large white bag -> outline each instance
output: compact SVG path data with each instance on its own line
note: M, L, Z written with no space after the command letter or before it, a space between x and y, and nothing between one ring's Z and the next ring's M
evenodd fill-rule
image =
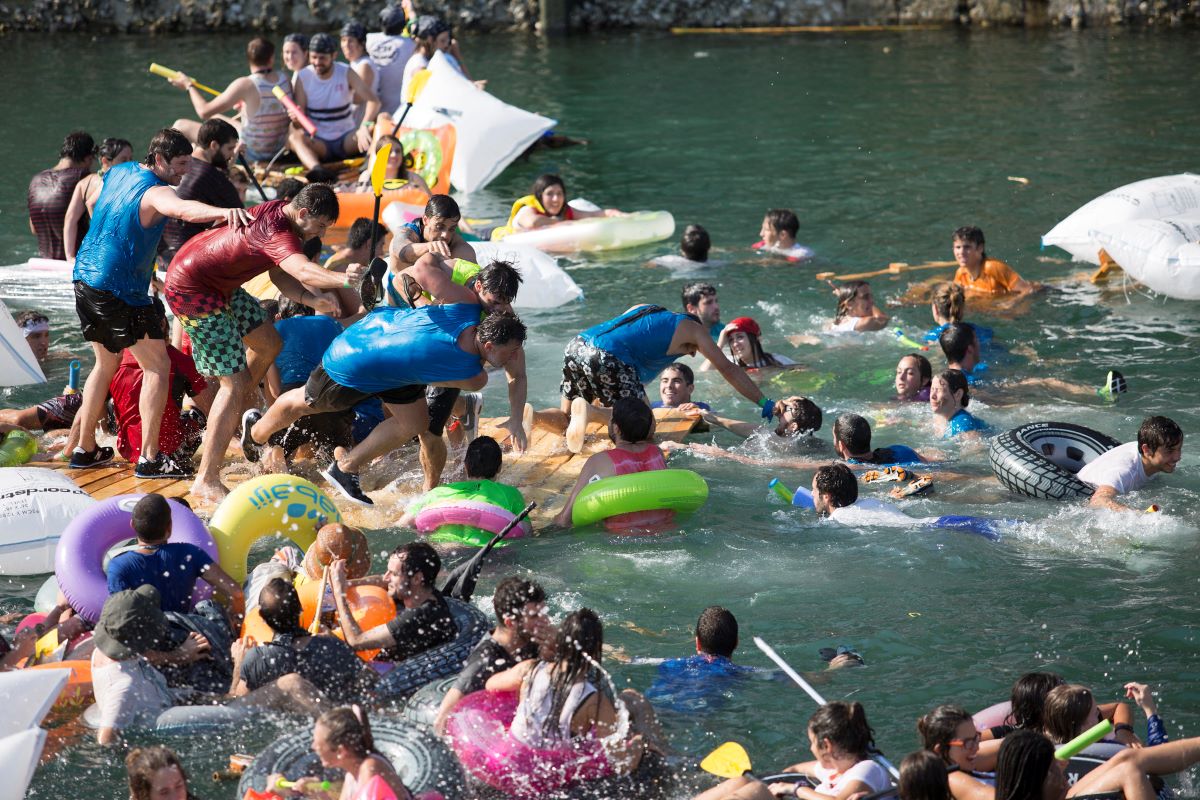
M1157 219L1142 219L1104 226L1089 232L1096 247L1101 247L1132 277L1157 292L1174 298L1192 300L1200 299L1200 209L1186 215Z

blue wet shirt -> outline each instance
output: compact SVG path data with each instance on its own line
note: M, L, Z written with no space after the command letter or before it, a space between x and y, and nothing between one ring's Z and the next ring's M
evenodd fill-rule
M645 306L635 308L621 315L594 326L580 333L580 337L588 343L611 354L637 371L640 380L644 383L654 380L663 369L675 361L676 356L667 354L678 324L684 319L694 319L686 314L669 311L665 309L649 310Z
M987 431L991 428L987 423L971 414L965 409L960 409L949 421L943 438L951 438L963 433L974 431Z
M148 584L152 585L159 591L162 611L186 613L192 610L191 597L196 579L214 562L210 555L193 544L168 542L151 553L128 551L115 556L109 563L107 575L107 586L110 594Z
M725 700L741 677L755 670L751 667L736 664L726 657L698 653L686 658L670 659L659 665L657 677L644 696L658 707L683 712L694 712L718 708Z
M154 270L154 259L167 218L146 229L140 222L140 202L146 190L167 184L149 169L135 162L127 162L110 168L104 176L102 189L94 209L87 233L80 245L73 271L73 280L80 281L93 288L109 292L126 304L133 306L149 306L153 301L148 293Z
M281 383L285 386L305 383L311 373L321 361L330 344L344 331L342 325L330 317L317 315L291 317L277 321L275 327L284 343L274 365L279 369Z
M853 458L847 460L849 464L870 464L884 466L919 464L924 462L920 455L913 449L904 445L890 445L886 447L874 449L871 460Z

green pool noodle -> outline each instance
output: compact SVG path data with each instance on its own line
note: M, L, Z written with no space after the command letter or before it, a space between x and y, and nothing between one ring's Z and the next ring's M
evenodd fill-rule
M769 488L787 504L792 506L794 494L777 478L772 478L769 484Z
M1110 720L1105 719L1086 731L1055 750L1055 758L1061 760L1068 760L1112 731L1113 726Z
M278 788L293 788L297 782L293 781L289 781L281 778L277 781L276 786ZM332 789L333 785L331 781L323 781L313 787L322 791L328 791Z

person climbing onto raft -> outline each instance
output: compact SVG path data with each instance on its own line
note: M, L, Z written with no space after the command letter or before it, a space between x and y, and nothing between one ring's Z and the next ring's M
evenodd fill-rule
M389 253L394 259L389 274L391 284L395 283L397 273L414 264L421 257L430 253L446 258L460 258L470 262L476 262L478 258L470 244L464 240L458 229L461 218L461 211L456 201L447 194L432 195L425 207L422 217L406 224L395 233ZM398 298L402 297L402 286L389 285L388 294L391 304L399 305Z

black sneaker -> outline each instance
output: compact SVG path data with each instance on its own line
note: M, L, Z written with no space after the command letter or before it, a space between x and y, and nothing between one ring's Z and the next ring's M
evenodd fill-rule
M240 440L244 456L251 464L259 461L263 446L253 439L251 432L253 425L259 421L263 415L258 409L251 408L244 412L241 422L241 433Z
M144 456L140 458L135 468L135 477L139 479L179 479L191 477L195 474L190 464L178 462L173 458L160 452L153 460L148 460Z
M346 498L363 505L373 505L373 500L362 491L358 475L341 471L335 460L320 474Z
M466 392L461 395L466 407L466 411L459 419L468 441L474 438L483 404L482 394L478 392Z
M106 465L114 459L115 454L113 448L98 446L95 450L89 453L77 447L73 450L69 464L70 469L86 469Z

